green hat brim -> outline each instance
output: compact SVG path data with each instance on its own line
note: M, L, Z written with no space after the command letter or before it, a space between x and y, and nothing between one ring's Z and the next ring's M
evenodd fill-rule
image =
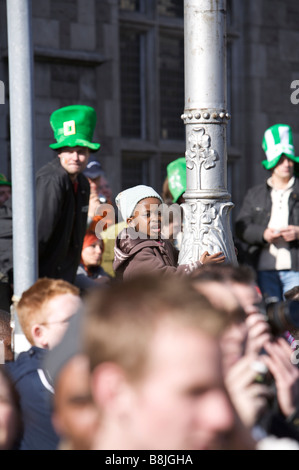
M185 190L184 190L178 194L174 197L173 198L173 203L176 203L181 196L185 193Z
M269 170L275 167L278 163L282 155L286 155L286 157L290 159L296 163L299 163L299 157L293 156L295 155L288 154L284 152L284 153L280 155L272 160L271 161L265 160L262 161L262 164L266 170Z
M93 143L83 139L77 139L79 138L74 136L69 137L71 138L67 138L62 141L58 143L50 144L49 147L55 150L60 149L66 147L75 147L79 146L82 147L86 147L93 151L97 151L100 148L101 144L99 143Z
M7 181L8 182L2 182L1 180L0 185L1 186L10 186L11 188L11 182Z

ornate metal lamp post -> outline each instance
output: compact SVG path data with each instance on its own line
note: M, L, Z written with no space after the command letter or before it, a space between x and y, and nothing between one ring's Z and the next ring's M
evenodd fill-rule
M221 251L225 254L227 261L233 264L237 264L230 226L229 215L233 205L230 201L230 195L227 191L227 165L226 126L230 116L226 108L226 0L184 0L185 58L185 108L182 117L186 127L186 145L187 189L184 195L186 202L183 206L184 212L184 231L179 263L183 264L198 260L201 254L207 250L210 254Z

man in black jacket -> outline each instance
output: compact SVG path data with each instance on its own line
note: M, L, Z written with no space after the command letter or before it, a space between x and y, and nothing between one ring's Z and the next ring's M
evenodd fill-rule
M94 109L88 106L74 105L56 110L51 116L50 121L57 142L49 146L53 149L58 151L58 157L40 169L37 175L36 183L37 205L38 244L39 258L39 277L61 278L73 284L75 277L80 258L82 245L86 229L90 189L88 181L82 173L87 166L90 153L99 149L100 144L91 142L96 122L96 114Z
M283 124L278 124L269 128L264 135L263 146L267 159L262 162L263 166L271 172L271 177L264 183L249 190L246 195L239 215L236 222L236 235L248 245L249 262L251 262L257 271L258 277L258 283L265 297L276 297L280 300L284 300L284 293L293 287L299 284L299 180L295 175L296 166L299 162L299 157L295 156L291 127Z

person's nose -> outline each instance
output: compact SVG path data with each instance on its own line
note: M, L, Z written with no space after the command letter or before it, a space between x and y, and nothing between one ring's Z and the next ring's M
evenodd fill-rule
M283 165L287 167L288 169L288 167L292 167L293 166L293 162L288 158L284 158L283 163Z
M151 218L152 222L157 222L161 220L161 212L160 212L157 210L153 210L151 213Z
M73 150L72 153L72 158L74 161L78 161L79 159L79 152L77 150Z

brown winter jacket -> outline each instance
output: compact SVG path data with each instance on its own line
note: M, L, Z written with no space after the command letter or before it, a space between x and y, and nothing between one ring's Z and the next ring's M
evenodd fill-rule
M169 240L158 239L160 240L136 238L136 232L131 228L126 228L121 231L116 240L114 251L115 253L113 267L117 279L128 280L141 274L150 274L155 273L165 275L177 273L182 275L191 273L193 269L198 265L182 265L178 266L178 252L174 247Z

